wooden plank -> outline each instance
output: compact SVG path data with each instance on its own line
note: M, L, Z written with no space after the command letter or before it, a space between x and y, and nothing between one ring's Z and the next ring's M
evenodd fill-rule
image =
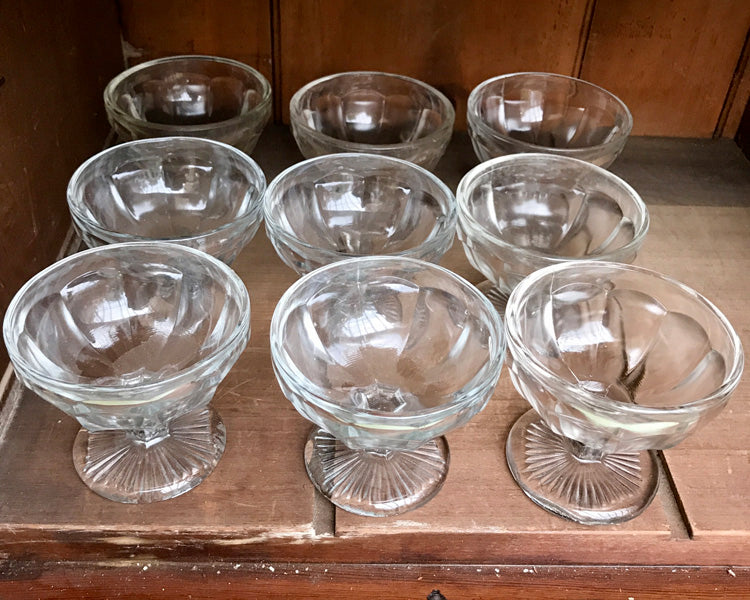
M702 293L718 306L734 326L742 341L746 354L750 344L750 320L747 315L747 296L750 289L747 274L750 270L750 206L692 207L689 212L680 208L664 206L653 211L652 228L642 258L646 265L670 274ZM750 428L750 370L746 369L739 386L725 409L714 421L673 449L664 452L694 539L722 536L750 536L750 459L746 436ZM744 188L746 202L750 195L750 184Z
M0 129L3 141L0 147L0 318L15 293L26 280L54 260L64 239L70 223L65 196L68 180L79 163L100 149L108 129L101 95L105 83L122 68L116 10L113 3L90 0L79 2L68 0L55 4L53 18L39 18L45 14L52 14L48 3L38 0L0 3ZM0 343L0 372L5 370L8 359L4 345Z
M269 0L167 0L156 2L145 0L123 0L118 2L127 57L131 65L158 57L180 54L203 54L235 59L260 71L268 80L272 81L271 17Z
M337 565L313 563L202 563L189 565L151 561L101 561L96 563L52 564L16 563L0 565L5 581L0 580L0 596L19 600L97 600L122 597L134 600L157 598L189 598L194 600L224 598L243 598L325 600L332 598L376 598L380 600L477 600L488 598L503 600L525 597L541 600L558 600L563 597L581 600L662 600L666 598L697 600L711 598L746 599L750 588L750 569L738 567L685 568L681 567L651 568L623 567L603 568L488 565L484 564L431 566L407 565Z
M748 31L742 52L730 86L714 137L727 137L734 138L739 132L740 125L744 114L750 105L750 49L750 31Z
M297 276L279 261L261 230L233 266L246 282L252 299L252 336L250 345L221 387L214 402L229 430L227 450L216 471L194 490L181 497L154 505L124 506L102 499L85 489L72 468L70 454L76 423L28 393L0 447L0 555L15 560L101 561L102 577L118 561L191 561L261 562L439 564L507 564L750 565L750 546L742 500L747 497L747 469L740 447L749 416L747 382L743 382L728 412L667 456L677 492L676 500L669 485L663 486L653 505L640 518L619 526L596 528L579 526L553 517L529 501L512 482L504 462L503 445L511 422L527 408L504 372L491 405L465 427L449 435L453 461L446 485L433 501L414 512L390 519L365 519L337 512L334 525L330 506L315 497L302 463L302 447L310 425L298 415L281 393L272 374L268 336L269 321L278 298ZM745 199L748 165L730 141L633 140L615 165L650 203L654 224L639 262L671 273L714 298L746 332L750 322L742 310L747 254L745 229L750 209ZM288 128L275 126L262 136L257 157L269 178L299 158ZM465 133L456 136L438 173L452 187L476 161ZM457 241L443 263L477 283L482 277L469 267ZM706 521L717 500L710 490L735 490L721 511L724 524ZM690 539L676 502L681 502L696 538ZM729 453L734 476L728 477L723 449ZM660 156L667 176L661 177L654 161ZM738 519L730 530L725 523L732 514ZM674 457L686 459L690 470L683 469ZM697 463L705 476L692 478ZM721 164L732 165L728 171L714 170ZM703 197L712 186L718 194Z
M393 0L372 3L343 0L286 0L280 3L280 59L283 120L288 123L288 103L294 92L309 81L328 74L352 70L376 70L398 73L420 79L440 89L452 100L456 108L456 124L459 129L465 128L466 101L472 88L489 77L515 71L534 70L573 74L582 26L586 21L587 0L546 0L534 2L487 2L472 0L456 3L433 0L418 2L404 2Z
M686 0L678 2L655 2L648 0L597 0L592 25L580 76L601 86L618 95L629 107L634 117L633 135L697 137L711 137L715 129L741 53L750 22L750 5L744 0L728 0L721 2L710 0Z
M750 187L750 171L747 160L742 152L732 140L724 139L713 140L703 139L676 140L668 138L635 138L628 141L622 153L611 167L611 171L630 183L648 205L740 207L748 207L748 191ZM647 238L647 247L654 241L653 230Z
M749 322L745 308L745 294L736 292L750 266L750 246L746 243L750 232L750 170L740 151L729 141L634 140L614 166L640 191L651 209L652 225L638 263L669 274L702 291L725 309L745 339L745 347L750 347ZM450 530L461 536L499 528L504 532L519 531L529 535L545 533L535 541L546 546L549 531L570 531L584 539L609 530L610 545L641 543L644 555L660 545L653 540L661 534L678 540L682 528L673 511L671 493L663 481L655 503L640 518L616 527L596 529L574 526L538 510L536 514L522 504L527 501L508 474L503 455L503 444L512 421L525 410L525 404L504 374L494 397L486 409L465 428L449 435L452 454L451 470L443 491L426 506L402 517L379 520L366 519L337 510L336 529L339 536L387 537L398 531L410 533ZM669 467L687 516L689 529L709 541L734 535L744 540L750 525L750 512L743 501L750 493L750 463L742 435L731 435L730 430L748 431L750 412L745 401L750 393L746 376L731 405L735 408L724 413L713 425L667 454ZM454 248L442 263L476 283L483 278L464 263ZM716 443L715 455L693 450L693 443L700 449L704 434ZM606 556L612 556L599 538L586 541ZM725 449L730 452L724 459L734 472L714 467ZM715 509L716 497L727 498L725 508ZM493 473L493 478L477 477L478 464L483 473Z
M633 139L613 167L614 171L634 183L651 209L651 227L638 263L671 275L702 293L716 304L734 325L746 350L750 347L750 321L747 316L746 301L748 282L746 275L750 266L750 247L747 242L750 234L750 168L741 151L729 140L687 140L680 144L681 152L671 152L670 140L651 140ZM670 475L679 493L679 502L687 520L689 530L695 541L746 537L750 528L750 512L746 500L750 491L750 459L742 432L750 429L750 374L746 371L737 390L717 419L673 449L665 452Z

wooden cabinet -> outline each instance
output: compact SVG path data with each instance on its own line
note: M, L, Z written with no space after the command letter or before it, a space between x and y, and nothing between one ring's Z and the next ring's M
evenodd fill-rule
M272 372L267 334L276 300L297 277L278 260L262 229L233 265L246 283L253 303L251 343L220 388L214 401L228 428L227 450L215 472L192 492L167 502L137 506L114 504L91 493L77 478L70 455L77 424L5 376L0 417L0 598L425 598L437 589L449 600L476 598L689 598L750 596L750 467L746 440L750 425L750 385L746 374L726 410L705 429L660 456L662 485L654 502L640 518L618 526L590 528L556 518L529 502L513 481L505 464L504 442L512 421L527 408L504 372L490 405L468 425L449 436L453 464L442 492L424 507L396 518L370 519L340 512L314 493L300 457L309 426L281 394ZM750 318L746 307L750 266L750 165L731 139L709 139L713 133L733 137L747 99L746 42L750 6L743 2L540 1L536 2L350 2L326 0L147 2L60 2L53 14L39 0L0 4L0 77L0 127L6 136L0 152L0 308L4 308L23 281L52 261L60 248L75 249L76 241L63 242L69 225L64 187L77 165L104 145L107 131L100 91L123 66L120 33L129 62L182 51L234 57L260 69L275 84L277 124L266 129L254 154L269 179L301 158L283 118L290 94L305 81L334 70L361 68L397 71L422 78L446 91L461 109L472 86L492 74L515 69L546 69L589 77L621 94L632 107L641 134L691 136L695 139L634 137L611 169L640 191L651 212L652 226L637 263L668 273L707 295L726 313L750 349ZM436 173L453 188L476 161L465 133L458 131ZM442 263L476 283L480 281L457 241Z

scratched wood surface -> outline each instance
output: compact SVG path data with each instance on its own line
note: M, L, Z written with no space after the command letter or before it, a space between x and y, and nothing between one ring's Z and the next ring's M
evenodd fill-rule
M437 497L421 509L390 519L368 519L337 511L314 493L302 465L302 448L309 426L283 397L272 375L267 329L276 301L296 276L279 261L262 229L233 265L247 284L253 303L251 343L220 388L214 402L228 428L227 450L213 475L191 492L168 502L128 507L98 498L79 481L71 463L71 447L77 428L73 421L27 392L2 441L0 472L0 552L8 559L48 560L283 561L416 564L420 563L750 565L750 517L744 500L750 495L750 465L744 440L750 424L750 388L745 377L726 411L705 429L666 454L662 485L653 505L639 518L619 526L588 528L553 517L529 501L514 484L505 465L503 445L511 422L527 408L504 372L492 401L471 423L449 435L452 463L446 484ZM730 140L700 141L633 138L614 167L641 193L652 211L652 228L638 263L675 275L708 296L733 320L746 346L750 348L750 319L744 309L750 253L747 241L750 230L750 165ZM257 158L269 178L300 158L287 128L271 127L261 138ZM462 174L476 162L466 136L458 134L437 171L454 188ZM476 283L482 279L468 264L457 241L443 262Z
M564 597L579 600L662 600L667 597L685 600L703 600L714 598L746 600L750 583L750 569L724 566L698 569L686 567L551 567L536 565L350 565L344 566L321 563L275 563L211 562L195 565L142 561L59 564L15 564L7 571L15 575L13 580L0 580L0 597L16 600L39 600L45 598L60 600L87 600L175 598L198 600L241 598L319 600L342 599L419 600L514 600L520 597L538 600L559 600Z

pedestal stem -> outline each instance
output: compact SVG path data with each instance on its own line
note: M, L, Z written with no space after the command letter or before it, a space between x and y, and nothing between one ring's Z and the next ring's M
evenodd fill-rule
M588 446L578 441L570 439L566 439L570 445L571 454L578 460L583 463L588 463L601 462L606 455L601 449Z
M209 406L183 415L170 423L136 430L109 430L90 432L82 428L77 435L73 450L73 461L79 475L86 485L98 494L115 501L127 503L141 503L165 500L186 492L196 486L212 472L225 448L225 428L218 414Z
M166 423L161 426L147 429L131 430L126 433L127 437L136 443L143 443L147 448L163 441L170 434L169 425L170 424Z
M448 470L449 454L447 443L442 437L427 442L415 450L405 451L377 448L363 450L350 448L323 430L316 428L310 432L305 449L305 463L309 477L320 492L334 504L347 511L368 516L386 516L400 514L418 507L430 500L441 488Z
M506 446L507 461L512 474L521 488L533 501L553 513L584 524L612 524L632 519L647 507L655 495L658 479L658 466L654 453L649 451L604 454L600 449L587 446L577 441L558 435L549 428L534 410L529 410L513 425Z

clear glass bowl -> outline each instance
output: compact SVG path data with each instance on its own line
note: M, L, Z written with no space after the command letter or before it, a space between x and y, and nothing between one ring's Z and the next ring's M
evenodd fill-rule
M378 72L357 71L334 74L309 83L295 93L290 102L290 124L302 155L307 158L339 152L362 152L402 158L431 170L442 156L451 138L455 115L455 111L449 100L439 91L421 81L400 75Z
M456 221L455 199L449 188L430 172L409 162L389 157L367 154L347 153L317 157L294 165L275 178L269 186L264 199L265 224L268 236L282 260L298 273L303 274L330 262L356 256L384 254L406 256L437 262L452 245Z
M487 299L468 282L438 265L410 258L382 256L350 259L325 266L301 278L287 290L276 307L271 324L271 352L276 375L283 392L301 414L316 425L308 438L304 456L309 476L318 489L337 506L354 513L373 516L396 515L422 505L438 492L448 470L448 446L442 435L462 425L484 408L495 388L504 358L505 342L501 319Z
M632 129L633 120L627 106L618 98L604 89L582 80L557 74L527 72L509 74L487 80L477 86L470 94L467 107L467 122L471 140L477 157L482 161L499 156L524 152L543 152L585 160L605 168L613 162L622 150Z
M490 283L481 285L501 310L514 287L526 276L540 268L565 261L587 259L633 262L643 242L649 226L648 210L637 192L619 177L590 163L571 158L535 153L496 158L479 165L466 174L459 184L457 192L458 234L470 263L488 279Z
M104 103L110 123L121 140L131 140L170 136L192 136L212 139L232 145L249 154L254 148L271 114L271 88L269 82L256 70L240 62L212 56L189 55L161 58L139 64L123 72L110 81L104 90Z
M617 263L586 261L551 266L532 274L514 289L507 304L506 320L511 378L516 388L534 408L513 425L507 444L508 466L521 487L532 500L555 513L583 523L613 523L633 518L646 508L656 492L658 470L653 450L671 448L720 411L739 382L743 369L743 354L740 340L725 317L707 299L678 282L653 271Z
M136 242L104 246L75 254L48 267L28 281L14 297L6 313L3 328L5 344L19 379L34 392L80 422L82 427L74 443L73 460L80 477L89 488L107 498L128 504L166 500L192 489L208 476L220 459L225 446L225 427L209 403L216 389L246 346L250 333L250 300L244 284L228 266L204 253L178 245L155 242Z
M262 220L262 199L266 186L265 176L257 164L244 153L228 145L210 140L186 137L172 137L134 141L109 148L85 161L73 175L68 185L67 198L74 225L86 244L91 247L112 243L141 240L158 240L181 244L204 251L230 264L256 233Z

